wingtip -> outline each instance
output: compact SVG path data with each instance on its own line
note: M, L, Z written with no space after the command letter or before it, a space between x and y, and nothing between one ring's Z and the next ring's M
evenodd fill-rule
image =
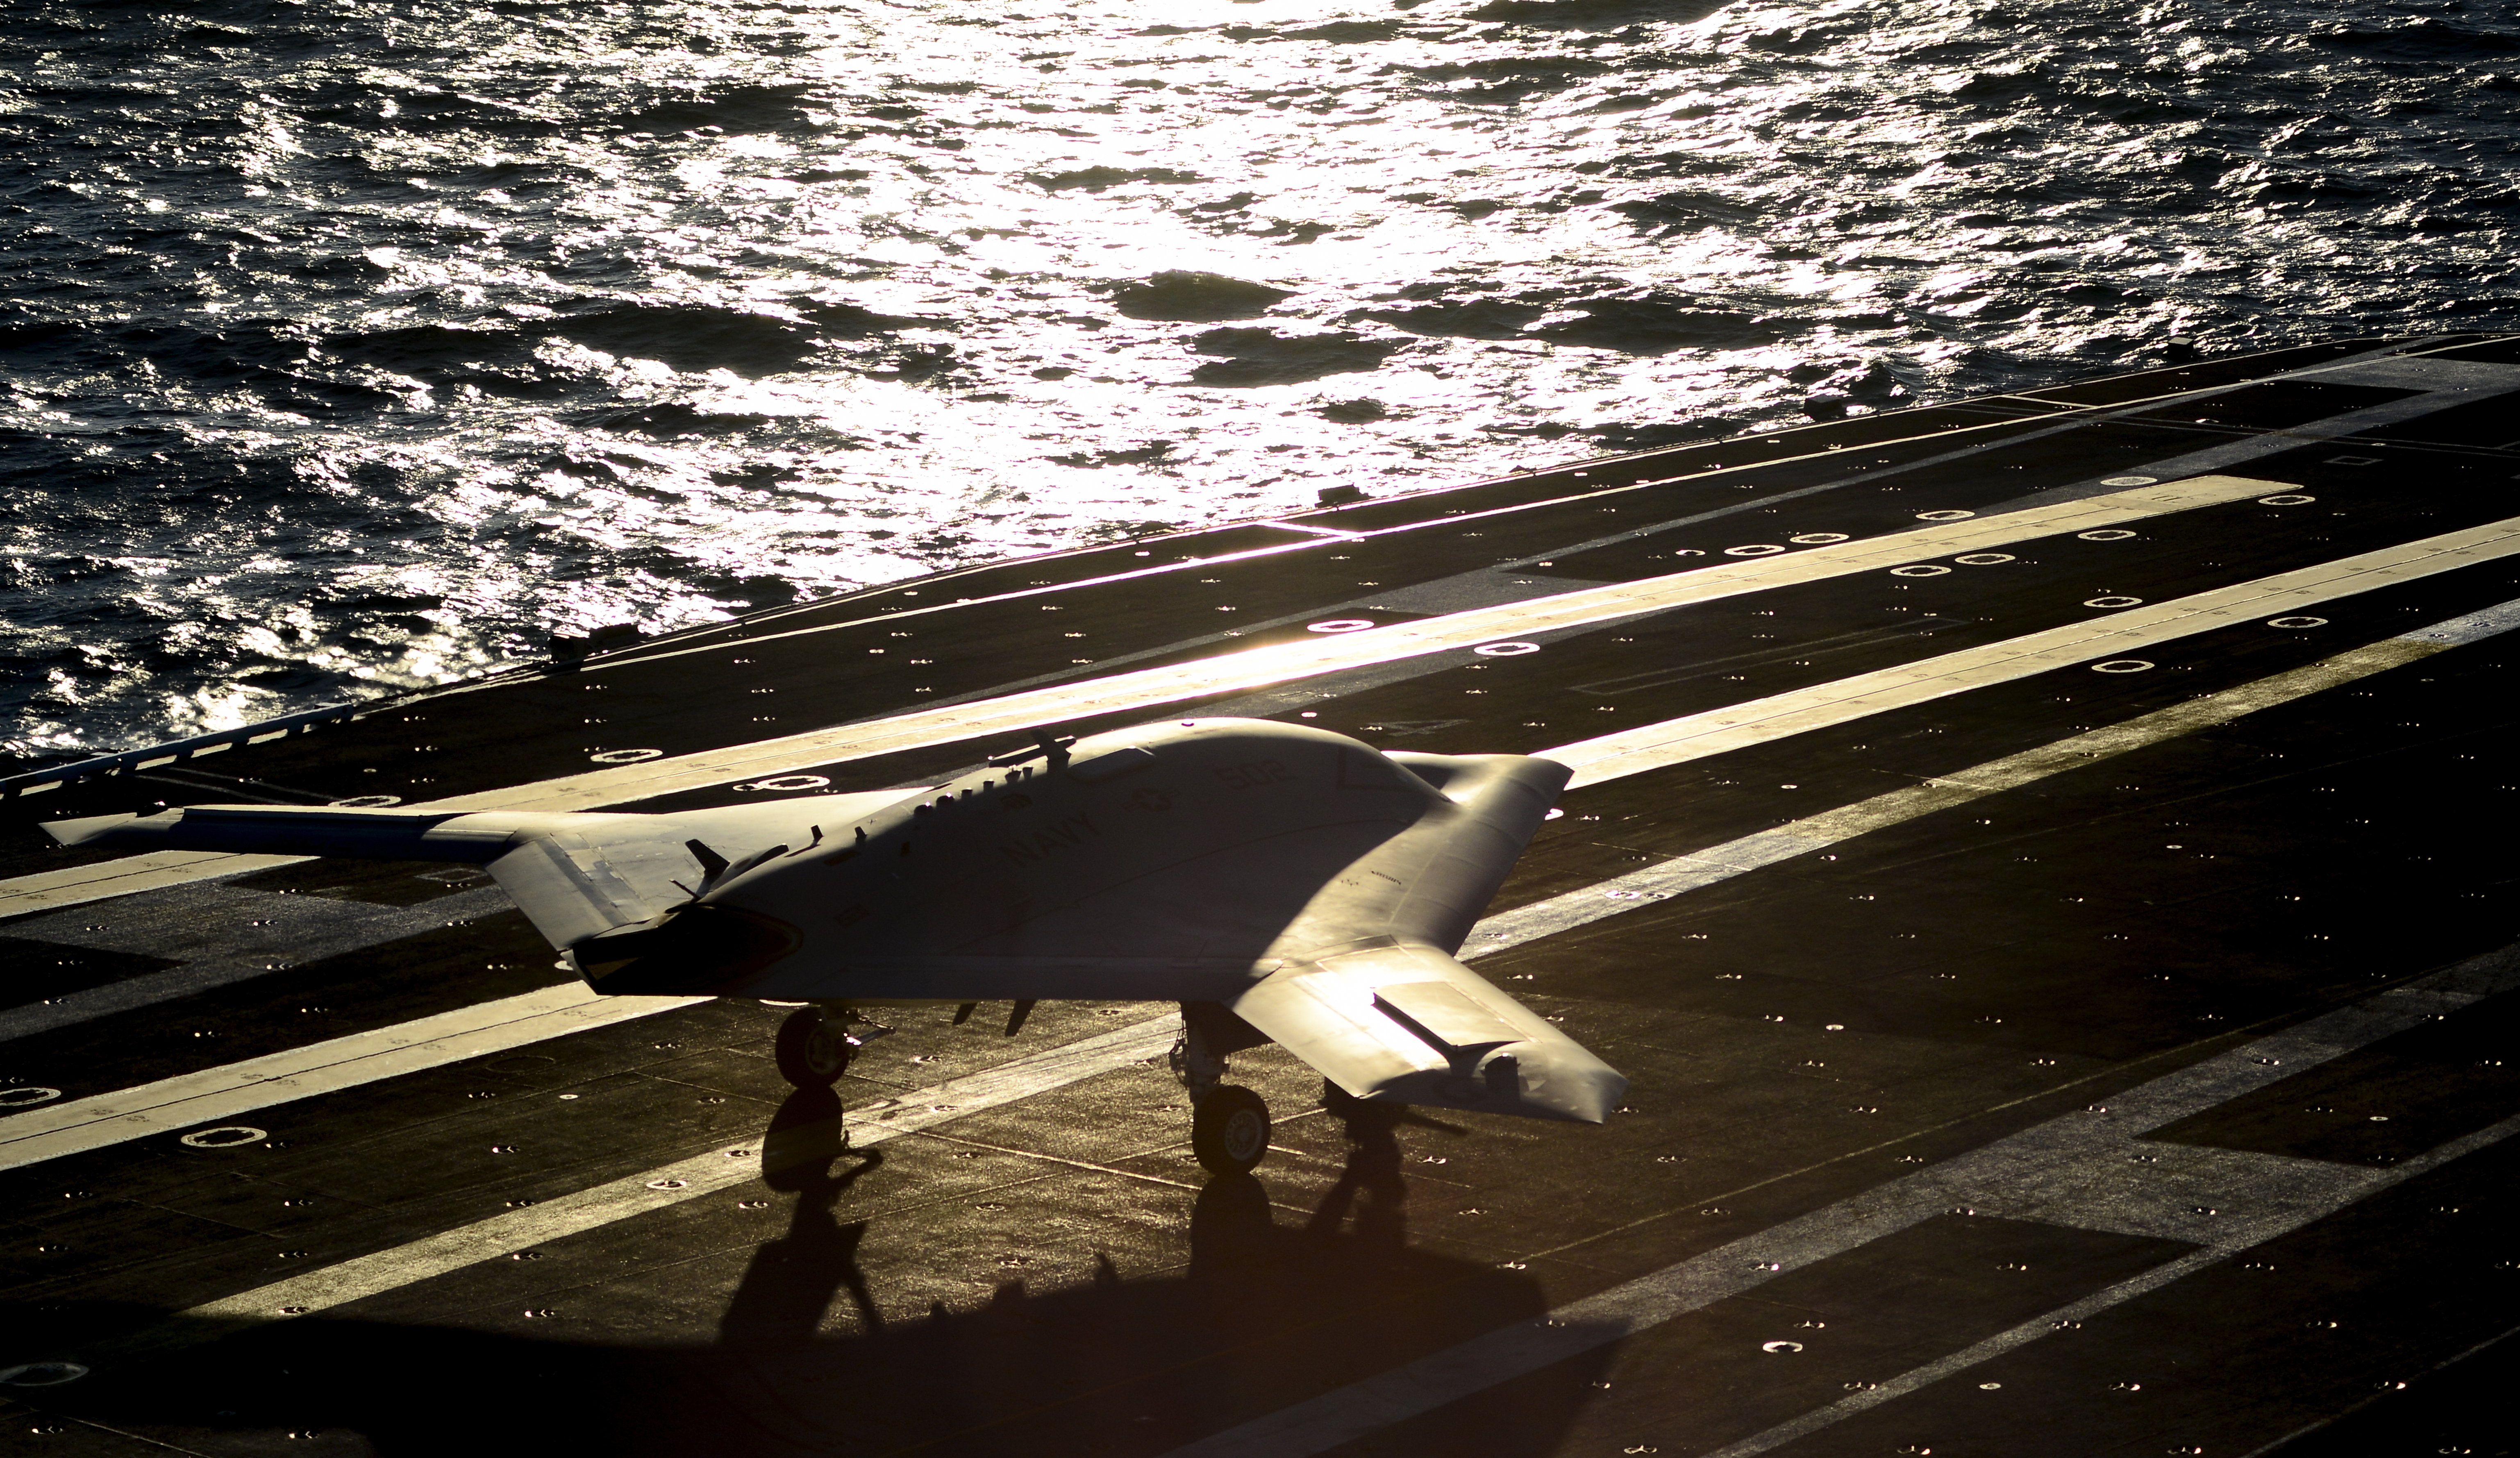
M1413 1099L1471 1111L1505 1114L1547 1121L1602 1125L1619 1106L1629 1081L1581 1048L1543 1048L1522 1044L1481 1066L1481 1076L1473 1079L1446 1079L1433 1098L1418 1090Z
M1525 1096L1526 1101L1548 1111L1552 1117L1600 1126L1618 1106L1628 1086L1627 1079L1596 1060L1592 1068L1552 1070L1552 1077Z
M135 813L57 820L42 823L41 828L57 843L65 847L78 847L107 838L118 829L135 824L142 818Z

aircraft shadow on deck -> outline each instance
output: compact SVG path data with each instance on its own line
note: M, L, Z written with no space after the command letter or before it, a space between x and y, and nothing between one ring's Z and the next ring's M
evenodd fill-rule
M1124 1279L1105 1258L1088 1283L1040 1295L1010 1279L980 1308L887 1322L857 1252L869 1221L844 1218L847 1189L882 1164L882 1150L843 1151L835 1138L768 1176L794 1200L786 1233L757 1247L708 1344L554 1341L435 1326L319 1316L241 1332L112 1303L49 1303L29 1327L91 1332L152 1330L149 1351L120 1358L100 1351L92 1375L57 1389L11 1392L38 1412L152 1434L356 1433L387 1458L608 1452L782 1457L801 1453L1154 1454L1471 1336L1542 1314L1548 1302L1530 1275L1409 1247L1398 1123L1435 1122L1403 1110L1368 1107L1347 1121L1349 1160L1306 1219L1284 1223L1258 1175L1211 1178L1192 1205L1188 1267L1150 1277ZM1609 1348L1461 1404L1485 1452L1510 1456L1554 1451L1614 1353ZM827 1090L804 1090L784 1105L773 1130L830 1127ZM822 1333L835 1306L848 1310L851 1335Z

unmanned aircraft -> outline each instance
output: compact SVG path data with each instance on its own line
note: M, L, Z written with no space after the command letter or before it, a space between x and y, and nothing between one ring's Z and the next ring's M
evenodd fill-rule
M1259 1095L1225 1081L1228 1054L1274 1040L1326 1078L1328 1098L1599 1123L1627 1086L1619 1073L1458 961L1454 954L1571 774L1564 765L1526 756L1386 753L1328 730L1256 720L1192 718L1073 739L1050 735L941 785L655 815L208 806L48 823L61 844L480 863L597 993L731 996L797 1003L775 1042L780 1071L797 1086L831 1085L856 1046L846 1031L869 1007L1014 1000L1016 1020L1039 998L1160 1000L1181 1003L1186 1030L1174 1062L1193 1100L1192 1149L1213 1172L1247 1171L1266 1154L1271 1123Z

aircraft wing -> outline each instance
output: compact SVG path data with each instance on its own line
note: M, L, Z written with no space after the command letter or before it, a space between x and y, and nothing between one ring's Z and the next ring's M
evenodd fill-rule
M510 838L507 849L484 867L555 948L563 949L611 929L643 923L690 901L713 873L689 846L697 839L738 872L778 853L799 854L813 844L833 847L849 843L853 821L919 791L913 789L800 798L661 815L562 815L535 817L543 822Z
M1394 941L1280 968L1225 1003L1235 1013L1355 1096L1372 1100L1600 1124L1622 1096L1628 1081L1564 1034L1434 946Z
M556 949L607 931L644 922L691 900L712 869L689 844L698 840L725 867L741 869L774 850L796 853L815 843L847 844L855 821L921 791L907 790L803 797L664 815L495 812L453 815L424 811L251 806L192 806L145 817L119 816L50 822L43 828L65 846L96 845L132 848L467 862L482 865Z
M1070 999L1124 1001L1227 1001L1251 986L1256 975L1248 958L1185 955L945 955L857 956L838 969L801 958L763 967L743 967L725 977L669 963L652 982L633 971L604 973L599 986L607 993L723 995L788 1001L834 999L873 1006L926 1002ZM578 949L582 959L599 957L608 943Z

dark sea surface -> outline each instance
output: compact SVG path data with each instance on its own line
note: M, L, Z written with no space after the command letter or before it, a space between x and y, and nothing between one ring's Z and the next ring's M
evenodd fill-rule
M2447 0L1940 0L1711 5L1642 0L1183 0L1179 3L135 3L0 1L0 749L38 759L128 745L472 675L601 622L665 629L939 567L1308 506L1330 485L1383 495L1595 454L2157 364L2175 335L2216 353L2361 332L2520 329L2520 8Z

